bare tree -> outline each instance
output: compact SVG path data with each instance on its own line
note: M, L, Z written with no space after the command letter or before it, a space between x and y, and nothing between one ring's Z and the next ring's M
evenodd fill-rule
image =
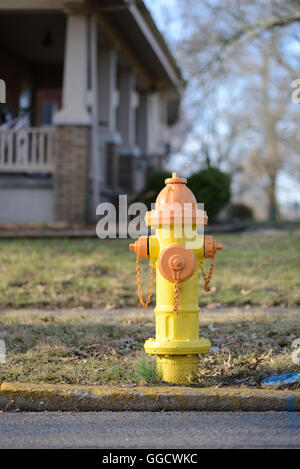
M268 32L287 27L295 27L289 33L294 35L294 40L299 40L300 0L273 0L269 1L261 0L229 0L225 2L221 0L185 0L185 2L177 2L184 22L183 30L186 31L184 41L177 44L180 48L184 57L189 57L191 63L190 72L196 72L201 80L208 78L209 81L220 76L228 69L226 62L236 54L242 53L243 49L256 38L261 38ZM299 73L300 67L293 71Z
M291 82L300 75L300 57L296 47L289 47L299 42L300 0L273 0L268 2L261 0L200 0L177 0L177 13L182 25L172 46L188 79L188 85L184 104L186 117L190 122L187 143L183 147L182 153L190 156L190 163L208 165L212 164L226 168L234 173L243 169L247 181L263 190L268 199L269 217L273 219L278 216L277 190L278 186L278 175L283 171L299 175L299 139L297 129L299 125L299 111L291 101Z
M243 118L245 132L242 134L246 144L242 160L242 164L245 171L251 178L253 185L257 184L261 188L263 188L268 200L268 215L270 219L276 219L279 214L277 199L277 189L278 177L281 171L289 172L297 156L299 166L299 158L298 154L300 141L298 134L295 130L295 123L300 124L299 114L295 115L290 97L290 77L289 70L282 64L283 60L279 46L281 35L278 31L272 31L267 37L256 40L253 48L254 56L250 63L248 57L244 74L248 80L246 97L247 110ZM243 68L240 62L240 73L243 74ZM249 75L249 64L251 73Z

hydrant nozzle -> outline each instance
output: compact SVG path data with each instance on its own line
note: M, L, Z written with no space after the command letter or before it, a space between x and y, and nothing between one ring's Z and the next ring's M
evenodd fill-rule
M155 312L156 336L147 340L144 345L146 353L157 356L157 373L164 381L174 383L188 383L191 376L198 373L199 355L207 353L211 346L209 340L203 337L199 338L199 316L198 273L201 269L205 284L205 289L209 292L209 286L214 266L214 257L217 251L222 249L222 244L216 242L212 236L206 236L197 232L197 228L207 224L207 216L204 210L198 209L196 200L194 195L186 185L187 180L179 176L178 172L173 172L171 177L165 180L165 186L156 199L155 209L147 213L145 217L146 224L156 233L148 237L140 237L134 244L130 244L129 250L135 251L137 258L137 274L139 299L143 306L147 307L150 302L154 275L156 271L156 303ZM139 258L148 257L152 268L149 292L146 302L142 299L141 292ZM211 258L211 266L208 274L204 274L203 265L205 258Z

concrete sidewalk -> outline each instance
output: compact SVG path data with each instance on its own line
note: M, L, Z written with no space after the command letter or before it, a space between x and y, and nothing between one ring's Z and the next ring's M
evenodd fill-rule
M3 383L0 387L0 410L5 411L17 410L24 411L292 411L300 411L300 390L289 391L241 388L198 388L179 386L140 386L128 387L65 385L18 383Z

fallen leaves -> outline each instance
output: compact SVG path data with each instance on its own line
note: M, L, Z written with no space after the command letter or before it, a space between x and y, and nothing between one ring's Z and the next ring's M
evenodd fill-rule
M240 295L246 296L250 295L253 290L249 289L248 290L246 289L241 289L240 293L242 294Z
M54 316L52 315L50 316L46 316L40 319L42 320L42 321L46 323L49 322L54 323L56 320Z

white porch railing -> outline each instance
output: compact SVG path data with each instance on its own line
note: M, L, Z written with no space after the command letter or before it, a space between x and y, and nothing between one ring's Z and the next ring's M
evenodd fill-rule
M28 172L41 173L48 172L52 173L54 169L53 140L54 129L38 128L10 129L0 129L0 173L9 173Z

